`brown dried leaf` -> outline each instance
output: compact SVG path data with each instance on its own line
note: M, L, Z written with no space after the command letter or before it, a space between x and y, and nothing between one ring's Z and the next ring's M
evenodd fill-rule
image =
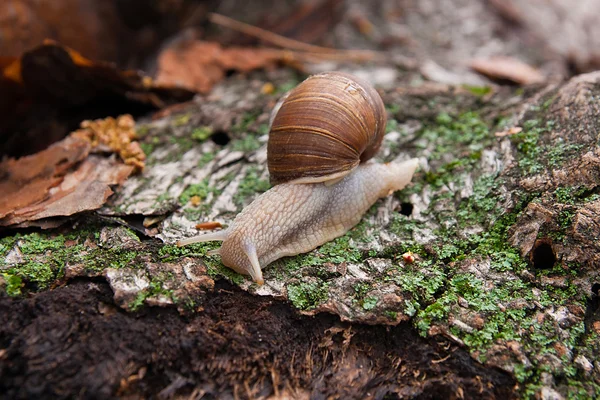
M521 132L523 129L522 127L514 126L506 130L502 131L495 132L495 136L498 137L503 137L513 135Z
M531 66L511 57L502 57L498 56L487 59L476 59L471 61L470 66L472 69L492 79L502 79L511 81L521 85L526 85L545 81L545 76L539 71Z
M1 226L17 225L28 221L28 226L32 226L31 222L59 216L70 216L79 212L99 209L113 192L109 185L121 184L131 174L133 167L124 165L116 160L95 155L90 155L76 170L66 175L60 185L50 189L48 193L49 197L45 201L16 210L0 220Z
M3 218L15 210L31 205L37 204L47 199L49 190L61 183L65 172L87 156L92 147L90 143L80 138L67 137L62 141L56 143L47 149L34 155L21 158L17 160L13 159L8 159L0 163L0 193L4 194L0 199L0 218Z
M214 221L207 221L209 222L205 222L196 224L196 229L201 230L211 230L219 228L222 228L222 224L220 222Z
M71 216L76 213L100 208L112 193L110 186L122 184L135 168L143 168L143 160L145 156L136 142L132 142L134 122L129 115L118 118L84 122L87 128L76 132L59 142L36 154L18 159L8 159L0 163L0 192L5 194L0 200L0 226L39 226L44 228L57 226L65 220L59 217ZM98 155L89 155L90 151L103 149L103 145L109 150L118 152L128 165L123 164L113 157L108 158Z
M232 70L246 72L256 69L274 67L277 63L285 61L285 57L283 51L272 49L246 48L236 47L224 48L216 42L194 41L185 41L165 50L158 56L158 72L156 78L156 84L170 87L179 87L203 93L209 92L215 84L224 78L226 72Z

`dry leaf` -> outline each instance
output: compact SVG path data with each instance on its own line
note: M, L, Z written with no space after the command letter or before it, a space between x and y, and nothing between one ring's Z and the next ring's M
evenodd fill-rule
M33 204L37 204L46 199L50 188L54 187L61 182L65 173L78 162L86 158L92 147L90 143L82 139L67 137L63 141L56 143L47 149L34 155L21 158L17 160L9 159L0 163L0 191L3 195L0 199L0 219L17 210Z
M224 78L227 71L237 71L246 72L256 69L273 67L278 63L284 61L283 51L272 49L246 48L240 47L224 48L216 42L194 41L185 41L164 50L158 57L158 72L156 78L156 84L171 87L179 87L203 93L209 92L215 84Z
M545 81L545 76L539 71L531 66L511 57L493 57L488 59L476 59L471 61L470 66L472 69L492 79L501 79L511 81L521 85L526 85Z
M91 155L82 162L75 171L68 173L59 185L48 190L47 197L44 201L15 210L0 220L0 225L5 226L13 225L18 227L20 223L28 222L26 226L36 225L35 221L62 216L70 216L80 212L99 209L113 192L109 186L113 185L122 184L131 173L134 167L124 165L113 158L106 158L96 155Z
M223 227L221 226L223 225L219 222L215 221L208 221L210 222L206 222L200 223L196 225L196 229L201 230L211 230L219 228Z
M495 136L498 137L503 137L513 135L519 133L523 130L523 128L514 126L516 127L512 127L504 131L498 132L495 133Z
M111 186L122 184L135 168L143 168L144 155L136 141L132 143L134 122L131 116L126 115L119 118L84 122L86 128L73 133L63 140L36 154L18 159L8 159L0 163L0 193L6 194L0 198L0 226L11 226L15 227L36 226L47 228L56 226L63 222L61 218L81 212L100 208L112 193ZM93 151L111 151L119 153L128 165L124 164L113 156L89 155Z

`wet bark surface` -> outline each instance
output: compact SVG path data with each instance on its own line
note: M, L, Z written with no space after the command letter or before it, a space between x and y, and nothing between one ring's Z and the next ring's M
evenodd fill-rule
M466 351L445 339L423 339L407 324L389 327L342 323L335 316L323 315L312 317L298 316L285 302L250 295L226 283L219 284L204 302L202 312L182 317L173 309L147 309L134 314L124 312L115 305L110 287L101 279L78 279L63 287L24 299L0 298L0 345L4 349L0 357L0 391L3 398L149 398L250 398L274 396L278 398L416 398L513 398L514 379L507 373L483 366L472 359Z

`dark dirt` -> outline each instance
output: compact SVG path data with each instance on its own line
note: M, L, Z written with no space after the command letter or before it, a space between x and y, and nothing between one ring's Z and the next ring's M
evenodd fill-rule
M390 327L345 324L332 315L319 315L313 318L298 316L284 302L252 296L222 282L206 300L203 311L189 317L179 315L173 308L149 308L139 313L126 313L114 306L110 287L102 280L75 280L66 286L37 294L27 299L0 297L0 398L72 398L75 392L78 398L170 398L184 396L211 398L328 398L504 398L514 398L515 381L508 374L479 365L462 349L440 338L427 340L420 338L409 324Z

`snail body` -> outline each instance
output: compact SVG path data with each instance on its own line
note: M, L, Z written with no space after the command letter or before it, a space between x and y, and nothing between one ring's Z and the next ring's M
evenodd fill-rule
M282 257L307 252L331 240L344 234L361 220L364 213L380 198L401 189L409 183L418 164L417 158L406 161L383 164L371 163L364 164L335 184L316 183L308 184L286 183L274 187L260 196L240 213L226 230L180 241L179 245L216 240L223 240L222 246L217 252L221 255L223 264L242 274L250 275L256 283L263 284L263 278L261 268Z
M225 230L181 240L177 244L181 246L193 243L211 241L223 241L222 246L210 254L219 254L224 265L242 274L250 275L255 282L263 284L262 268L279 258L307 252L345 233L359 222L364 214L377 200L405 187L410 181L418 164L418 159L382 164L367 161L379 150L385 129L386 118L383 103L376 91L367 84L348 74L334 72L312 76L289 93L273 119L268 144L268 164L271 181L275 186L260 196L243 210Z

